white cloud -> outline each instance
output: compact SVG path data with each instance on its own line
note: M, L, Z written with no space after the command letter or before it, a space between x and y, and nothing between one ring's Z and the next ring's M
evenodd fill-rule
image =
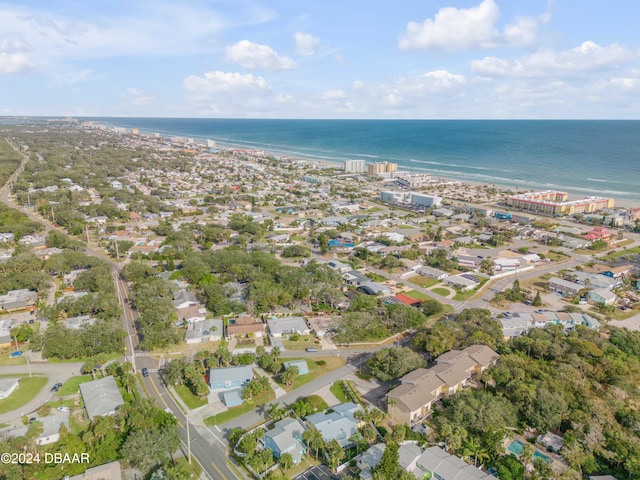
M405 31L399 42L399 47L404 50L421 48L448 51L491 48L506 45L522 47L528 47L534 45L537 39L537 31L539 26L550 21L551 16L549 12L536 16L519 16L505 26L501 33L496 26L500 16L500 11L494 0L484 0L476 7L458 9L451 7L441 8L432 19L426 19L423 23L409 22Z
M36 65L23 54L19 53L10 53L0 52L0 74L11 74L26 73L35 70Z
M170 56L209 53L212 45L218 43L220 34L233 27L255 25L269 21L276 16L275 12L250 2L237 2L226 7L224 12L197 2L174 2L166 0L154 0L152 9L147 2L128 2L113 0L113 8L101 11L98 18L92 8L83 5L73 10L68 9L63 13L51 2L41 3L44 7L38 8L17 4L0 6L0 25L9 26L13 36L29 49L30 55L39 66L55 63L59 59L80 59L138 55Z
M352 88L357 89L361 89L365 87L365 82L360 80L356 80L351 83Z
M423 78L428 81L432 82L432 86L448 88L458 84L463 84L466 80L464 76L459 74L453 74L445 70L438 70L424 74Z
M296 46L296 50L298 54L305 56L310 56L315 54L318 47L320 43L320 39L316 36L308 33L300 32L296 32L294 35L294 39Z
M191 75L184 79L183 84L184 88L189 92L200 98L206 98L223 93L238 93L265 92L270 90L270 86L262 77L251 74L244 74L233 72L212 71L205 73L203 77L195 75Z
M291 58L279 56L271 47L246 40L242 40L233 45L226 47L226 59L235 62L248 69L273 70L288 70L297 68L296 62Z
M132 104L136 106L148 106L154 104L156 101L155 97L135 88L127 88L125 96L125 101Z
M399 44L400 48L404 50L410 49L427 48L439 49L449 51L476 48L483 48L494 46L498 40L499 34L495 27L499 14L499 9L493 0L483 0L479 6L465 9L459 9L452 7L446 7L439 10L433 19L426 19L423 23L409 22Z
M557 76L576 76L598 71L609 70L629 63L640 58L640 51L627 49L615 43L607 47L602 47L588 40L576 48L559 52L548 50L538 52L516 59L508 60L493 56L471 61L471 70L478 75L493 77L536 77Z
M340 90L328 90L321 93L321 99L327 101L332 101L341 100L347 97L344 91Z

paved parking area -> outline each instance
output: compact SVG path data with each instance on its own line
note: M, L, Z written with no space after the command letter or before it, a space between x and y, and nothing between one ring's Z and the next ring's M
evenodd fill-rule
M307 470L301 474L297 476L294 480L331 480L335 478L331 472L326 466L322 465L317 465Z

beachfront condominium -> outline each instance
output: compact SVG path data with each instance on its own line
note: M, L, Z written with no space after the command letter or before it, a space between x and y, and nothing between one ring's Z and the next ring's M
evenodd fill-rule
M529 211L557 215L569 215L587 213L591 213L608 208L613 208L615 203L615 199L593 196L583 198L585 199L569 201L567 192L563 192L551 190L537 192L530 192L507 197L506 202L508 206L514 207Z
M411 196L411 204L416 206L428 208L441 206L442 202L442 197L434 195L419 194L414 192Z
M368 176L383 176L386 174L397 172L398 165L396 163L382 162L377 162L368 164Z
M344 163L345 173L355 173L357 174L362 173L366 173L367 169L365 160L346 160Z

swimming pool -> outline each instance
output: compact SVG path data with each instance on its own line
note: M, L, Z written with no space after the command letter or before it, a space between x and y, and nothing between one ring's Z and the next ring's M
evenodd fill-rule
M519 457L522 452L524 444L518 440L514 440L507 446L507 450ZM552 460L547 456L535 450L533 455L534 459L538 458L542 459L545 463L550 464Z

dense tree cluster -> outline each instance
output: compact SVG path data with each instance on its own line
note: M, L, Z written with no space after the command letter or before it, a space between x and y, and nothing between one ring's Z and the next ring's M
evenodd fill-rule
M634 478L640 474L640 417L632 399L637 398L640 379L640 333L609 327L607 336L581 326L566 334L558 324L542 329L533 329L527 334L501 346L502 353L498 366L485 372L483 379L491 388L461 392L445 402L446 412L434 414L434 422L441 437L453 451L487 465L495 465L505 478L522 478L514 458L504 457L503 439L510 429L519 429L529 426L541 433L552 431L564 437L564 446L560 452L573 470L583 474L609 471L619 478ZM533 466L539 478L544 478L545 465L524 452L520 460Z
M160 277L152 276L143 276L131 285L131 299L139 315L138 321L141 340L140 344L149 349L164 347L178 343L181 339L180 330L175 326L178 319L175 308L172 302L173 298L173 291L171 285Z
M313 262L303 268L282 265L274 255L259 251L246 252L238 249L227 248L217 251L193 252L185 258L181 272L190 283L199 287L207 308L217 315L222 315L237 311L248 310L256 313L267 312L278 305L288 305L297 301L308 301L311 296L320 296L328 290L335 290L342 280L327 267ZM230 298L235 285L241 285L244 298L246 302L244 306Z
M491 311L483 309L465 309L452 320L440 320L432 326L419 331L414 337L414 346L430 354L435 357L449 350L474 344L484 344L496 350L503 344L503 335L501 325L497 320L491 318Z
M15 480L27 478L58 478L62 475L80 475L86 468L117 460L121 460L139 469L145 474L162 464L164 469L176 469L174 460L169 458L179 447L180 441L175 417L156 406L152 399L134 399L123 406L115 416L97 417L79 433L74 433L65 427L61 427L59 441L45 446L37 446L34 441L38 432L37 428L39 421L33 424L36 428L30 429L26 436L14 439L1 439L0 446L3 452L33 452L38 451L42 455L46 452L74 455L88 452L90 461L89 465L76 462L55 463L51 462L37 462L13 465L9 464L0 465L0 476L9 480ZM187 480L188 473L174 477Z
M411 371L425 366L426 362L421 355L406 347L392 347L378 350L373 354L372 358L368 360L367 364L372 375L380 381L386 381L396 379Z
M352 299L350 306L343 314L343 321L336 327L335 341L348 343L383 339L407 329L415 329L423 326L429 317L416 308L402 304L386 305L376 296L360 295ZM438 308L429 303L428 313L435 312L440 313Z

